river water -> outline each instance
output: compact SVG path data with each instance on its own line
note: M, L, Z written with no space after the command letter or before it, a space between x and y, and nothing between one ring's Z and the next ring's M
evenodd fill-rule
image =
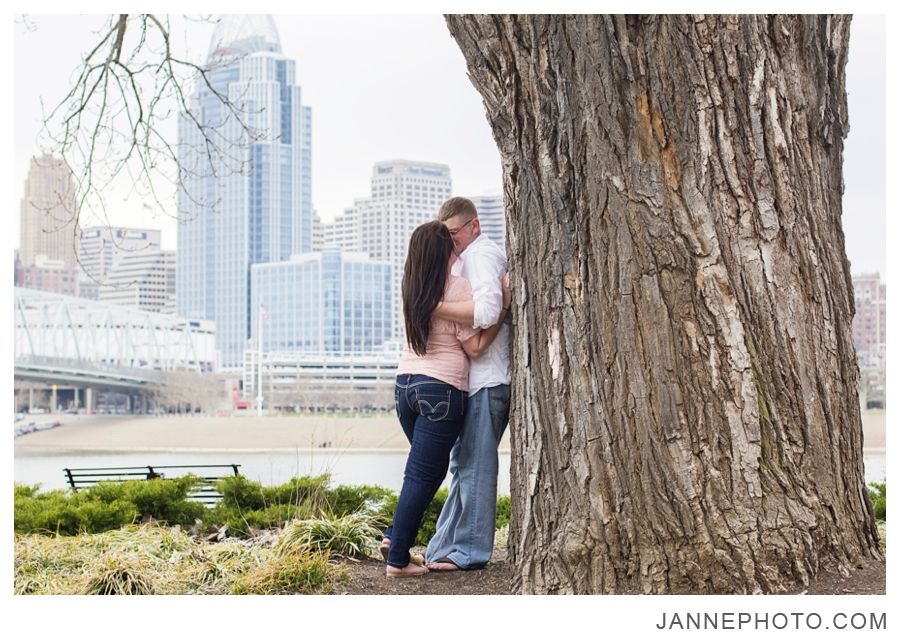
M293 476L330 473L333 485L350 485L373 484L396 490L400 490L406 454L400 453L376 453L323 450L314 452L213 454L191 453L119 453L97 454L31 455L15 457L14 478L17 483L39 484L46 490L67 487L63 468L82 468L203 464L240 464L240 474L266 485L274 485L286 482ZM864 455L866 482L885 481L886 459L884 454ZM509 494L510 453L501 453L498 488L499 494Z

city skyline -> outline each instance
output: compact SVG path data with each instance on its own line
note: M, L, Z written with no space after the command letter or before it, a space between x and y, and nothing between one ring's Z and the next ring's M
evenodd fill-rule
M492 194L502 182L499 157L478 95L467 79L464 61L440 16L275 16L286 56L298 60L297 80L304 88L304 101L317 113L312 132L313 144L312 205L323 222L330 222L367 192L369 169L375 162L399 158L449 164L454 174L454 194ZM844 150L845 191L843 208L846 249L853 273L878 272L886 279L885 244L885 25L881 16L855 16L852 24L847 79L850 130ZM63 94L69 76L94 29L103 23L97 16L37 16L34 32L17 23L15 31L16 68L15 79L16 132L14 170L17 199L21 194L29 159L35 154L41 95L48 106ZM159 228L164 231L164 248L174 248L176 224L171 211L149 214L138 197L119 204L113 196L109 205L113 225ZM190 40L195 59L203 60L213 24L175 22L173 29L180 41ZM52 60L38 54L51 43L57 54ZM73 60L63 65L59 58Z
M448 163L459 166L459 192L496 193L501 185L500 162L478 94L469 84L463 59L438 15L430 16L274 16L286 57L297 60L297 82L304 87L303 101L318 114L313 123L313 205L324 222L330 222L368 190L369 173L374 162L396 159ZM30 47L41 48L40 38L52 39L74 55L71 68L49 65L40 71L45 80L32 87L22 64L17 73L17 112L30 114L16 138L17 152L32 153L38 130L38 97L43 94L47 105L62 95L68 77L84 47L90 42L90 31L103 24L100 18L41 16L30 18L38 27L32 32L16 27L16 48L26 58ZM202 63L214 26L193 21L187 28L172 27L179 40L190 40L189 52ZM147 226L144 201L120 202L114 221L126 226ZM154 218L163 230L176 228L174 220L157 211ZM174 235L166 234L168 248L174 248ZM384 55L370 56L372 50L382 51ZM45 87L57 86L55 94ZM175 126L169 126L174 140Z

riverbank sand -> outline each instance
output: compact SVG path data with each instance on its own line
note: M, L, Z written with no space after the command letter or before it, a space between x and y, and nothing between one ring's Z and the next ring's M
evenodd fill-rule
M227 417L187 416L166 416L162 417L43 415L34 417L38 421L60 420L64 426L50 430L35 432L15 439L15 455L110 452L213 452L225 450L237 452L259 452L330 449L366 452L407 452L408 444L394 416L362 417L286 416L257 417L252 415ZM883 411L867 411L863 413L864 448L867 453L883 453L885 448L885 415ZM509 451L509 435L508 430L501 443L500 451Z
M15 455L117 452L213 452L226 450L246 453L328 449L364 452L407 452L408 444L396 418L392 416L360 417L292 416L262 416L248 415L220 417L200 416L106 416L40 415L40 421L60 420L64 426L15 438ZM508 434L501 444L501 450L509 449Z

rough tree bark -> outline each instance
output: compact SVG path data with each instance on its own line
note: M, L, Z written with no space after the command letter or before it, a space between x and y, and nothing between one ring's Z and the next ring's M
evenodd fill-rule
M530 593L725 593L776 592L807 582L825 565L844 570L878 554L876 528L864 485L857 368L850 330L854 304L841 224L842 150L848 127L844 77L850 18L846 16L449 16L447 22L467 61L502 155L510 258L515 281L514 392L511 423L513 516L509 545L519 591Z

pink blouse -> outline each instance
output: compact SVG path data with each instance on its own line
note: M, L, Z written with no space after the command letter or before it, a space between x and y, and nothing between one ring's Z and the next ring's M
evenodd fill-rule
M447 383L462 391L468 392L469 362L461 343L476 335L479 330L450 321L432 317L427 345L425 356L416 355L407 344L402 354L396 374L417 374L426 375ZM452 275L448 275L443 301L449 302L468 301L472 299L471 285L465 278Z

